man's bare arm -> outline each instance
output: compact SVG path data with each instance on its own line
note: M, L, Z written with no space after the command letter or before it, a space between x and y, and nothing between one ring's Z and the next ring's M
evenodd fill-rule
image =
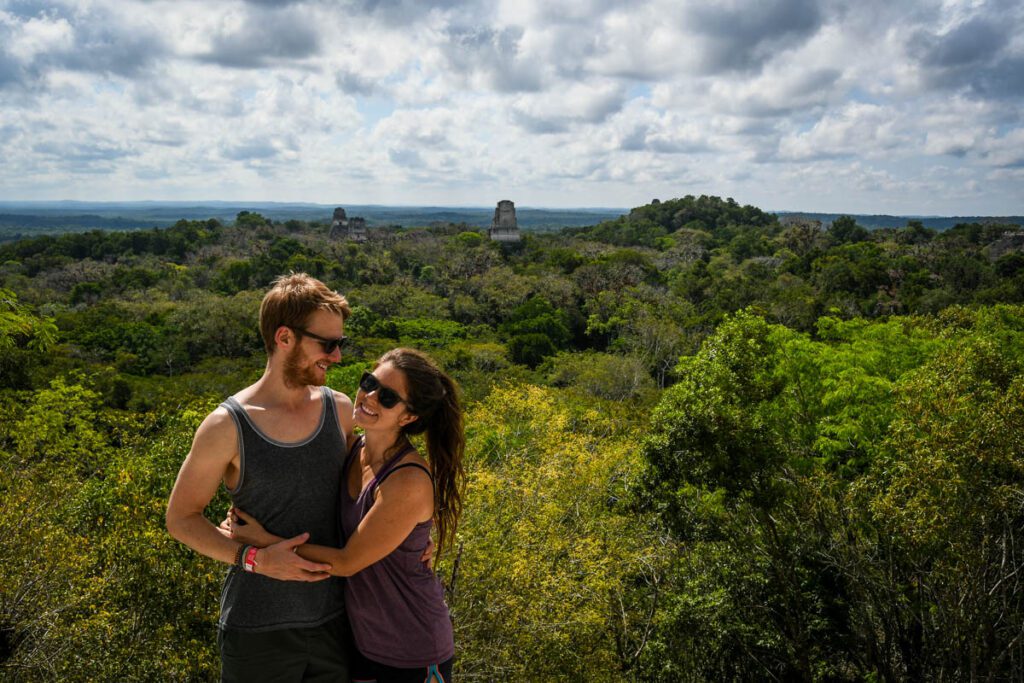
M241 544L223 535L202 513L216 493L238 449L237 432L233 420L224 408L218 408L205 419L196 432L191 449L180 470L169 500L166 516L166 527L171 536L204 555L229 564L233 562ZM318 581L328 577L329 566L304 560L291 550L308 538L308 533L259 550L256 560L258 572L280 580Z

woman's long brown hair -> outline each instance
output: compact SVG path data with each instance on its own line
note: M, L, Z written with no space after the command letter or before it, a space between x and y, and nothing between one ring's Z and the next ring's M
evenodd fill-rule
M435 498L435 522L437 526L437 551L434 559L439 559L445 549L453 545L458 522L462 509L462 491L465 479L463 460L465 444L462 413L456 383L438 367L436 363L422 352L407 348L397 348L386 353L379 359L378 364L389 363L402 372L406 380L410 409L418 418L401 429L407 436L425 433L427 452L434 480Z

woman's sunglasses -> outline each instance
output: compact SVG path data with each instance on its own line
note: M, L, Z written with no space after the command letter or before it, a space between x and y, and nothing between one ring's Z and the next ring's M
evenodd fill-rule
M292 329L304 336L308 336L321 344L325 354L331 354L336 349L343 349L347 346L349 339L346 335L335 339L325 338L308 331L302 328L294 327Z
M376 376L368 372L364 372L359 383L359 388L366 394L377 391L377 399L381 406L387 409L391 409L400 402L411 408L410 404L405 400L394 390L381 384Z

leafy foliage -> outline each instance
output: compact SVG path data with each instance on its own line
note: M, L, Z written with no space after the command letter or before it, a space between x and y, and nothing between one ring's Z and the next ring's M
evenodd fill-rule
M818 341L743 313L725 322L679 370L680 381L663 394L642 452L648 463L643 497L687 548L679 563L680 601L663 637L680 650L679 660L705 678L756 678L767 672L778 678L932 680L980 675L1012 678L1019 674L1017 634L1024 615L1024 595L1012 580L1024 561L1010 550L1024 521L1021 495L1024 470L1019 419L1024 372L1024 308L1001 307L974 312L959 310L938 321L910 319L884 322L820 320ZM688 597L696 586L723 598L712 603ZM728 651L742 652L740 659L727 659Z
M504 248L463 224L412 229L374 228L365 243L331 240L326 225L242 212L233 224L184 220L167 229L47 236L0 244L0 672L16 680L213 680L218 672L213 636L221 569L170 540L162 529L165 500L198 421L224 396L257 379L265 360L255 322L263 289L280 273L305 269L348 295L355 308L345 330L355 343L329 375L329 384L351 394L362 371L383 351L401 344L427 348L458 378L468 399L469 481L459 558L445 557L462 677L552 680L1016 680L1022 676L1020 567L1024 383L1024 258L1018 226L965 223L939 233L918 224L870 231L843 217L828 225L776 217L726 198L690 196L638 207L627 216L586 228L530 235L516 248Z
M460 665L463 676L492 680L499 677L554 680L614 679L635 669L644 650L647 632L654 626L652 605L659 595L667 553L645 521L633 515L621 504L636 467L633 432L614 423L595 406L573 411L561 405L557 393L537 387L506 385L497 388L469 414L471 465L467 499L473 501L460 532L462 552L452 606L459 644L477 655Z

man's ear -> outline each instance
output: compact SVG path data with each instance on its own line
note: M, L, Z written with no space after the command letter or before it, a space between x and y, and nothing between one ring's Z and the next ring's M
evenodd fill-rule
M280 346L287 348L293 343L297 342L297 337L292 329L283 325L278 327L275 333L274 338L276 346Z

